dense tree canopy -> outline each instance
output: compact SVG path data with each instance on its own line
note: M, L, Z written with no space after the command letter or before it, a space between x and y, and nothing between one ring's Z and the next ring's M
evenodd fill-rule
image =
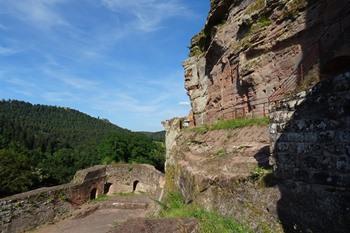
M117 162L140 163L150 163L160 170L164 170L164 144L157 135L157 141L151 139L155 136L149 133L136 133L116 126L105 120L94 118L78 111L66 108L38 105L17 101L8 101L2 100L0 104L0 196L5 196L39 187L55 185L68 182L77 170L97 164Z

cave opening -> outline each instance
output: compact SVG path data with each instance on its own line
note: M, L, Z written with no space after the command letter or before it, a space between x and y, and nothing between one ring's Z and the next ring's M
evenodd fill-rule
M350 56L338 56L329 61L324 65L322 70L322 74L331 75L336 75L344 72L349 71L350 65Z
M107 182L106 184L105 182L104 189L104 194L108 194L110 191L110 189L112 185L112 183Z
M95 188L93 188L90 193L90 200L92 200L96 199L97 195L97 189Z
M133 182L133 192L135 192L138 184L140 182L137 180Z

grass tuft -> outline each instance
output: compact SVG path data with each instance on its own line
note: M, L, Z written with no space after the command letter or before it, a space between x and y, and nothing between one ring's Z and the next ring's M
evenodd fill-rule
M216 152L216 156L221 157L227 156L225 155L227 154L225 149L221 148L223 149L221 149Z
M105 201L109 199L109 196L108 196L104 194L102 195L97 195L99 196L95 199L91 200L91 202L101 202Z
M190 130L198 133L203 134L209 131L215 130L230 129L242 128L245 127L257 125L258 126L265 126L269 124L269 120L266 116L261 118L244 118L228 120L220 120L211 125L204 125L193 128L190 128Z
M186 205L183 199L181 194L177 193L170 193L167 197L165 206L168 206L162 210L159 217L178 217L195 218L199 221L200 233L245 233L252 232L245 226L240 224L232 218L224 217L217 213L216 212L204 210L204 209L194 205L195 204Z
M247 118L228 120L222 120L218 121L210 127L211 130L230 129L241 128L249 126L258 125L258 126L263 125L268 125L269 123L269 119L265 117L263 118L257 118L245 119Z
M263 9L264 7L265 9L265 0L256 0L256 1L249 5L247 8L245 13L249 15L255 12L257 12Z
M259 184L260 187L271 187L275 186L278 182L278 178L274 175L272 168L270 168L256 167L252 172L249 178L250 178L250 180L258 184Z
M264 16L260 18L259 19L256 23L258 28L266 27L272 24L272 22L268 17Z
M260 167L256 167L252 172L250 178L255 181L259 181L260 180L265 176L272 173L272 170L271 169L267 169Z

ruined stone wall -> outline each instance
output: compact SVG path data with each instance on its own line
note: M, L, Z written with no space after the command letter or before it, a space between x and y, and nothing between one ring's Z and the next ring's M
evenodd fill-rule
M306 232L347 232L350 228L350 65L348 71L341 73L319 83L311 90L293 95L277 103L272 107L270 116L271 120L270 131L273 155L273 161L276 175L281 181L279 185L281 193L281 198L278 203L278 214L287 232L297 231Z
M107 183L111 184L108 194L119 193L140 192L152 194L155 198L159 198L161 194L164 187L164 181L163 174L150 165L140 164L115 164L107 167Z
M43 188L0 199L0 233L14 233L26 231L46 223L52 222L64 217L77 207L92 199L96 198L101 195L109 193L130 192L136 191L145 192L157 198L161 195L164 183L163 178L163 174L150 165L128 164L118 164L114 165L100 165L78 171L75 175L72 181L68 184L47 188ZM134 181L138 180L137 189L133 190ZM108 190L114 187L123 187L115 190Z
M345 0L332 1L328 0L315 1L311 0L244 0L240 1L228 0L211 1L211 9L204 29L192 39L190 58L184 62L185 76L185 85L192 104L193 124L199 125L213 122L220 119L264 116L268 114L268 103L274 94L273 100L282 99L286 92L292 91L298 87L306 89L319 81L318 67L334 57L349 50L349 46L343 46L349 43L349 33L347 33L350 23L349 2Z
M103 194L103 186L105 182L106 172L105 166L97 166L84 170L78 171L71 183L63 185L47 188L43 188L0 199L0 229L2 233L22 232L45 223L51 222L69 213L75 207L82 204L90 199L91 191L96 188L97 194Z
M57 218L71 211L73 207L66 199L70 188L65 185L56 187L37 190L3 199L0 200L0 232L4 233L21 232L52 221Z

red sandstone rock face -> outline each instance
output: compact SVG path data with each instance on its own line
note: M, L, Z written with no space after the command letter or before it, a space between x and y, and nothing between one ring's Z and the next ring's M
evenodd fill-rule
M263 116L268 114L268 100L274 101L287 93L300 87L305 89L319 80L319 65L326 63L326 59L336 56L337 46L349 43L344 29L349 27L350 21L349 13L345 10L348 6L348 1L342 0L337 1L281 0L266 1L262 0L246 0L240 1L218 0L213 2L204 30L192 39L191 56L184 62L185 76L185 86L191 99L193 116L192 124L198 125L212 122L221 119L229 119L250 116ZM339 51L345 52L344 46ZM340 38L345 38L339 43Z

